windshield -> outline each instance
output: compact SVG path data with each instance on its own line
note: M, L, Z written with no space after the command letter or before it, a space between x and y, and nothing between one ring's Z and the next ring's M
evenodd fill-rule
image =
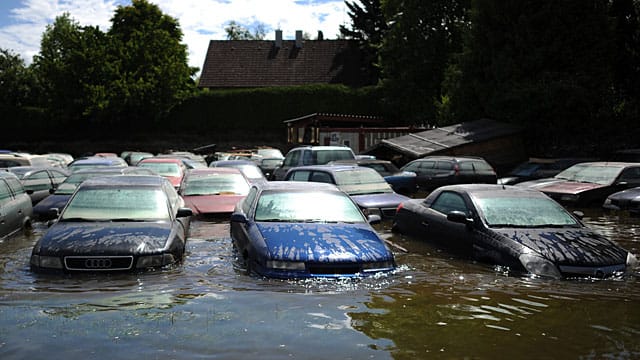
M194 195L206 195L229 194L245 195L248 193L250 186L243 176L240 174L213 174L205 176L192 176L187 178L184 185L183 195L187 196Z
M178 164L174 163L152 162L143 162L138 164L139 168L140 167L148 168L152 170L157 174L163 176L167 176L178 177L182 176L181 170Z
M310 192L269 192L262 195L259 199L256 207L255 216L255 221L311 222L365 222L364 218L359 209L348 196L342 193ZM313 207L308 205L313 203Z
M594 183L604 185L611 184L624 168L617 166L591 165L588 164L577 164L561 172L554 177L570 181Z
M487 225L491 227L538 227L561 226L574 226L578 224L574 217L569 214L564 208L552 200L544 197L483 197L474 199Z
M61 220L77 219L101 221L116 219L137 220L170 220L167 198L160 189L138 188L117 188L109 187L107 188L88 188L80 189L71 200L61 216Z
M389 193L393 191L388 183L384 179L383 177L374 170L369 168L356 168L351 171L336 171L334 175L338 187L350 195L354 195L376 193Z

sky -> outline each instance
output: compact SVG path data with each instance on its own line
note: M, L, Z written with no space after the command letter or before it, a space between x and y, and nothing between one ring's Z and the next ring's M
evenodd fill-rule
M189 65L201 69L210 40L226 40L226 33L224 29L231 20L253 30L252 24L261 23L266 27L266 39L270 40L275 38L275 29L282 29L284 39L295 39L295 30L301 30L316 39L318 31L322 31L325 39L335 39L339 31L339 26L350 22L344 0L149 0L158 6L163 13L177 19L183 32L182 42L188 46ZM132 0L0 0L0 48L21 56L26 64L30 64L34 55L39 54L41 38L48 24L52 24L57 16L67 13L82 26L98 26L105 33L111 26L110 20L113 16L117 6L129 6Z

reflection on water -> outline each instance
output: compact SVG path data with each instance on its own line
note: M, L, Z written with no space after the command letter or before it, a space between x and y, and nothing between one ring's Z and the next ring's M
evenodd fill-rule
M186 358L201 357L238 358L394 358L403 359L426 358L640 358L640 306L639 272L616 279L549 280L509 274L508 269L459 260L438 251L417 240L394 235L382 227L383 236L393 243L399 268L395 273L358 280L315 280L293 281L271 280L247 275L234 254L227 223L195 221L192 226L184 262L171 268L142 274L50 275L33 274L29 269L28 260L32 245L47 229L39 224L32 233L0 241L0 359L42 358L45 353L67 358L103 358L106 353L115 358ZM584 222L639 255L640 219L594 212L586 213Z

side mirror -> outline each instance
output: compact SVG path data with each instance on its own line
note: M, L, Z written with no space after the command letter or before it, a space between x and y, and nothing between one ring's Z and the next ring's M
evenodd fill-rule
M473 223L473 219L467 217L467 216L464 212L460 211L451 211L451 212L447 214L447 220L450 221L467 225L471 225Z
M29 195L30 195L34 194L34 190L30 189L27 189L25 192Z
M582 220L584 216L584 213L582 211L574 210L576 211L572 211L572 213L578 220Z
M247 223L248 221L247 217L244 214L240 213L232 213L231 216L230 221L233 222L243 223Z
M57 219L59 216L59 209L57 208L49 208L47 211L47 218L52 219Z
M50 188L49 190L49 194L54 194L57 189L58 188Z
M193 216L193 210L190 208L186 207L182 207L178 209L176 216L178 218L188 217Z
M367 216L368 223L373 225L381 223L381 219L380 215L374 214L372 214Z

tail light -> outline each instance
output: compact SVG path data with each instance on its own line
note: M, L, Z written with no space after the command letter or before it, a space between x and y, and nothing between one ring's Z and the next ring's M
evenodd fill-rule
M396 210L396 214L400 212L403 207L403 203L401 203L397 206Z
M454 176L458 176L460 172L459 166L460 165L456 164L454 166Z

